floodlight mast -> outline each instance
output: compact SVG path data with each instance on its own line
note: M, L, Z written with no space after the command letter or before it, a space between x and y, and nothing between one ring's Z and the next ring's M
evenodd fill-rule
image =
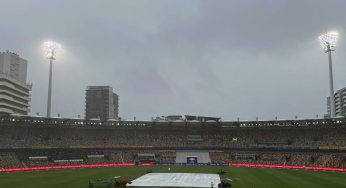
M51 116L51 103L52 85L52 68L53 60L55 60L57 50L59 50L60 46L60 44L50 41L44 43L45 46L47 59L49 60L49 81L48 90L47 107L47 117L50 118Z
M335 48L338 34L335 32L331 32L324 34L319 37L320 42L323 49L324 49L325 53L328 53L329 69L329 73L330 91L330 101L329 99L330 106L329 104L330 110L330 117L333 118L335 117L335 100L333 83L333 79L332 62L332 51L335 51Z

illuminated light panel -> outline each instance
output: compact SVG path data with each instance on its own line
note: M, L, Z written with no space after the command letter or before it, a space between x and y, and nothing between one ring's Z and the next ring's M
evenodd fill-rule
M125 167L136 166L135 163L126 163L124 164L102 164L80 165L76 165L54 166L44 166L36 167L16 168L0 169L0 173L10 172L27 171L47 170L66 169L87 168L111 167ZM238 164L234 163L236 164L229 164L229 166L238 167L246 167L263 168L267 168L288 169L298 169L305 170L324 171L345 172L346 172L346 168L335 168L319 167L299 166L279 165L275 165L253 164ZM150 163L141 163L139 166L143 167L148 166L154 166L154 164Z
M324 51L335 50L336 42L337 44L338 33L336 32L328 32L330 33L326 33L320 36L319 35L319 40L322 48L323 48Z
M12 172L25 171L29 171L46 170L50 170L63 169L67 169L86 168L90 168L109 167L120 167L135 166L135 163L126 163L124 164L100 164L82 165L74 165L56 166L44 166L36 167L18 168L0 169L0 172Z
M280 165L273 165L255 164L229 164L229 166L240 167L247 167L264 168L270 168L287 169L299 169L306 170L323 171L327 171L342 172L346 172L346 168L336 168L320 167L298 166Z
M146 166L155 166L151 163L141 163L139 166L145 167Z
M51 59L55 59L56 55L56 53L57 53L60 48L61 50L61 45L59 43L51 41L46 41L45 43L44 41L44 46L46 53L47 58Z

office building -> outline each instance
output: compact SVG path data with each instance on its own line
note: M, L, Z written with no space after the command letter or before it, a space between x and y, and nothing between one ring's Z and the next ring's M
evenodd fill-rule
M346 87L344 88L339 90L334 94L335 98L335 109L336 117L341 116L345 116L346 118ZM330 101L328 96L327 99L327 117L330 117Z
M86 90L86 97L85 118L88 119L98 119L103 120L118 119L118 103L119 99L118 95L113 92L113 88L109 86L88 86Z
M21 57L17 54L6 51L8 52L0 52L0 114L11 114L28 115L29 111L30 93L32 85L26 83L27 81L27 61Z

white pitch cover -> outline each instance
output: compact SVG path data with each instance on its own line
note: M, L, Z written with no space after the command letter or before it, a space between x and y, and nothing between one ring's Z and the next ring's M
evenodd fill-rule
M219 175L215 174L192 173L149 173L147 174L142 176L132 181L132 184L127 184L127 186L146 187L191 187L210 188L213 181L214 188L218 186L217 185L222 182L221 181Z

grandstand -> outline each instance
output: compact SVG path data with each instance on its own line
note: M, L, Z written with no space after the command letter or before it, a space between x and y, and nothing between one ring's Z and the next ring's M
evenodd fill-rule
M0 120L0 168L68 165L83 164L132 163L148 162L157 163L185 163L188 157L196 157L199 163L240 163L286 165L346 168L346 118L266 121L238 121L234 122L206 121L159 122L151 121L108 121L18 116L2 116Z

